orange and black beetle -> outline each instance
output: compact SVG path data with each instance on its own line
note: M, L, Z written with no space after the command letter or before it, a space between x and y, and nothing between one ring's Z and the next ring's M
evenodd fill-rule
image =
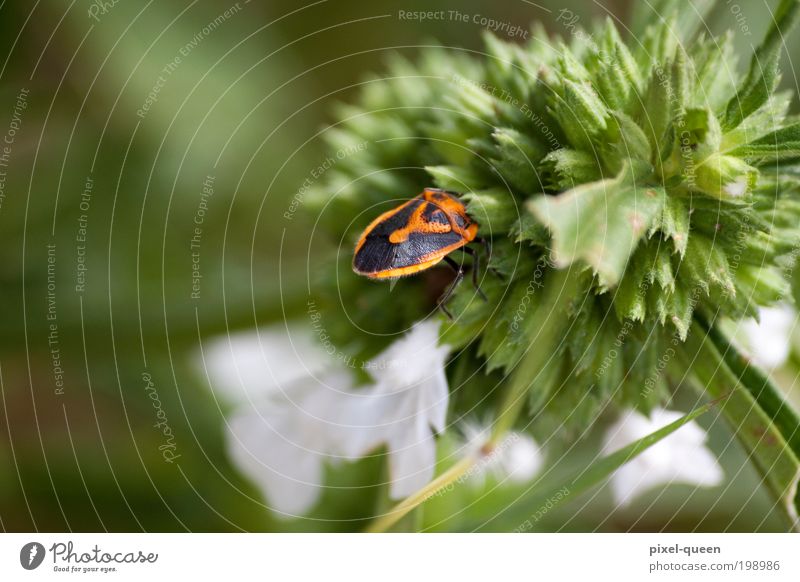
M373 279L392 279L416 273L429 268L443 261L456 271L456 280L439 303L445 312L444 303L464 274L460 265L446 255L459 248L473 256L473 282L483 297L477 285L479 266L479 255L466 245L472 242L477 242L487 245L486 241L477 237L478 224L469 217L463 203L454 193L438 189L426 188L423 193L398 207L382 214L371 223L360 236L355 249L353 268L355 272Z

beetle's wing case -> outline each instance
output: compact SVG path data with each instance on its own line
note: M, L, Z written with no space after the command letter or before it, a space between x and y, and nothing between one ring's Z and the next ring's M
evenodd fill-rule
M427 190L422 194L398 208L383 214L369 225L358 242L352 266L356 272L374 278L393 278L414 273L434 265L450 252L468 243L474 238L477 228L464 213L460 201L441 191ZM452 212L454 203L462 212ZM454 222L457 230L452 228Z

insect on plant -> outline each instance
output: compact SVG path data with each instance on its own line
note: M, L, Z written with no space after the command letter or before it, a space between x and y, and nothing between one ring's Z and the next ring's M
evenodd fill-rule
M421 194L398 207L382 214L369 224L359 238L354 252L353 269L356 273L374 279L393 279L414 274L432 267L443 261L455 271L457 277L437 303L448 317L453 318L445 304L464 275L463 267L447 255L459 249L473 258L472 281L481 298L486 299L478 284L480 273L480 254L467 245L473 242L483 244L488 257L490 253L489 241L477 236L479 225L468 216L465 206L456 193L427 187Z

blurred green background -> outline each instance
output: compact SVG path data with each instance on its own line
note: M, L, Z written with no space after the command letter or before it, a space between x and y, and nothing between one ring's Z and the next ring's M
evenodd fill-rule
M275 521L254 487L235 472L224 452L224 404L216 400L195 363L200 339L288 318L304 309L307 278L325 254L306 254L314 224L299 211L289 221L281 218L301 184L326 155L320 137L333 103L352 99L359 84L395 50L413 56L416 46L433 42L477 51L481 48L479 24L405 21L397 11L457 9L526 27L537 18L553 33L562 32L554 18L560 8L569 8L586 24L606 14L625 22L629 1L389 1L323 0L306 4L286 1L68 2L0 2L0 135L14 129L0 181L0 527L7 531L192 531L359 530L374 511L374 493L356 486L383 469L371 460L331 475L326 496L309 520ZM543 530L767 530L782 529L743 454L728 446L721 459L736 485L706 493L676 486L669 495L645 498L628 510L610 514L609 496L593 494L548 514L540 525ZM527 510L522 503L485 522L519 493L511 490L492 496L450 497L425 509L425 523L439 530L512 529ZM740 28L742 16L752 34L736 36L743 56L757 43L771 15L761 2L742 1L740 14L722 4L707 20L711 32ZM165 462L151 395L155 391L174 434L174 463ZM797 87L790 56L800 57L796 40L787 49L783 83ZM730 435L718 426L712 433L712 450L724 449ZM800 368L795 363L781 373L790 384ZM460 514L450 504L474 503Z

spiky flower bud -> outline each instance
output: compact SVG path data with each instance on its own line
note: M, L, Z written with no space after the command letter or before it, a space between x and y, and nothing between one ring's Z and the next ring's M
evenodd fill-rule
M461 193L483 236L493 241L489 268L480 284L489 301L482 301L468 282L459 285L449 305L455 319L443 328L447 343L462 350L450 367L455 408L494 407L490 393L530 350L549 350L551 357L532 383L527 416L537 415L534 430L565 426L583 427L610 404L647 410L668 398L668 374L675 361L659 362L687 339L695 322L755 315L757 308L788 297L792 251L800 242L800 125L787 115L789 95L775 92L778 51L774 39L790 30L797 13L796 2L786 2L745 77L732 80L732 36L687 38L677 22L680 2L664 2L675 11L638 32L637 42L625 43L611 21L566 43L535 28L526 47L486 37L486 55L479 59L445 49L424 49L412 63L396 56L385 78L368 81L358 106L346 108L329 137L332 149L353 141L371 144L330 169L308 201L340 248L337 266L313 291L324 298L329 332L364 358L382 347L381 340L430 312L441 289L431 272L400 281L392 290L349 273L350 249L361 229L380 213L432 185ZM524 324L535 319L537 310L554 308L542 298L559 269L579 273L576 290L546 322L557 329L553 345L542 345L538 330Z

